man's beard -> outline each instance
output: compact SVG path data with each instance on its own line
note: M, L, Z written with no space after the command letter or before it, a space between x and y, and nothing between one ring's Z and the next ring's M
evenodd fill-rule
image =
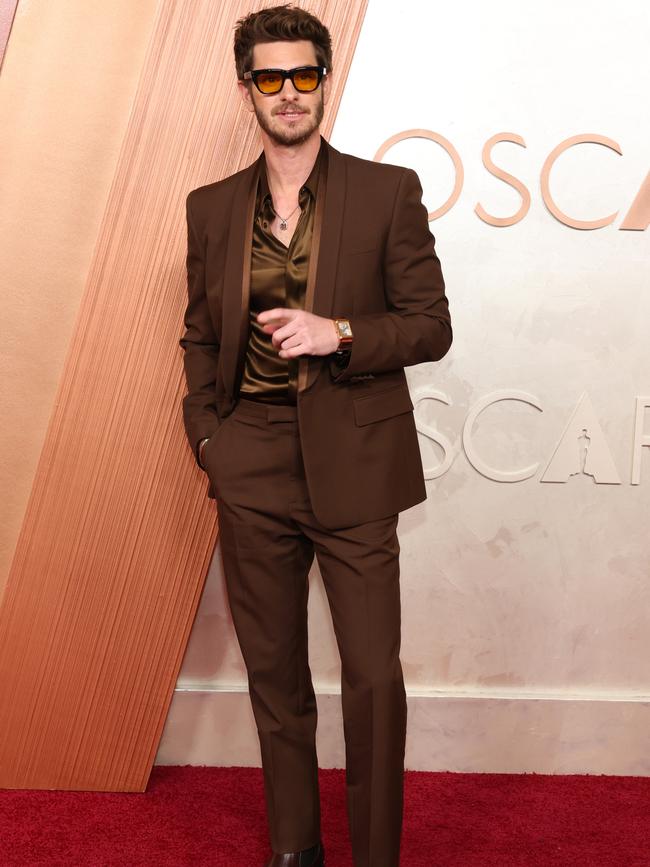
M324 103L321 89L321 98L314 108L311 122L306 128L296 129L289 127L272 127L268 119L254 102L255 113L260 126L275 143L282 145L296 145L301 144L308 139L319 126L322 120L324 113ZM305 117L310 117L306 113Z

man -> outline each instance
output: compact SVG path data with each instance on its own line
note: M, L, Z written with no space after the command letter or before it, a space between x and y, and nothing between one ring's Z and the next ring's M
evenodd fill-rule
M250 697L259 735L272 856L265 867L322 867L324 863L315 743L317 709L308 660L307 621L308 573L316 553L328 599L341 660L348 819L355 867L398 867L402 823L406 698L400 658L400 615L398 513L427 498L405 366L442 358L451 346L452 331L441 270L415 171L342 154L321 137L319 127L333 81L329 31L309 12L287 5L262 10L238 21L234 46L240 96L258 120L264 150L253 164L231 176L191 191L187 198L189 298L181 341L188 389L182 405L187 436L217 502L224 573L233 621L248 674Z

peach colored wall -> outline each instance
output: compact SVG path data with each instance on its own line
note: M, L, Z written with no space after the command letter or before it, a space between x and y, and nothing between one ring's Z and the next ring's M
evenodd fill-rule
M0 237L2 241L0 344L0 399L4 421L0 429L0 594L1 598L26 506L85 281L156 12L157 0L114 0L109 4L95 0L72 0L54 5L46 0L21 0L17 9L0 76Z
M205 494L205 478L194 461L183 430L180 400L184 387L178 340L187 297L184 272L185 224L182 208L188 189L247 165L260 153L255 117L244 111L234 86L231 53L221 48L231 43L233 21L269 0L159 0L117 160L110 166L112 175L51 410L43 444L0 606L0 707L0 787L119 791L144 791L216 541L216 512ZM313 10L327 22L338 49L337 71L322 133L329 138L365 12L366 0L318 0ZM43 153L58 152L51 136L44 141ZM61 238L62 249L76 246L76 235ZM31 350L40 356L46 353L40 340ZM83 200L83 189L68 194ZM49 261L47 273L59 262Z

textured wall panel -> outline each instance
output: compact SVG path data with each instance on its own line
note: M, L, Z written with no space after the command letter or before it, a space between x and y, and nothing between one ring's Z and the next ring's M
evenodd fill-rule
M88 279L86 289L0 611L0 787L143 791L147 782L216 539L216 513L206 494L206 479L194 463L182 429L181 406L184 384L179 340L185 303L185 196L191 188L229 174L250 163L261 150L254 117L239 107L232 56L232 31L236 18L267 3L162 0ZM326 21L333 35L335 81L322 132L329 136L364 14L365 0L302 3Z

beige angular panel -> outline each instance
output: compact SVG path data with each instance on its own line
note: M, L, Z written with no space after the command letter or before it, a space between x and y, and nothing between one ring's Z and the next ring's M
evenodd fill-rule
M210 0L161 0L156 22L36 476L0 610L0 787L137 791L145 789L216 540L215 503L206 497L206 480L191 456L182 425L181 400L184 390L180 340L185 302L185 196L191 188L227 175L251 162L261 151L254 118L239 108L232 55L232 32L236 18L270 3L214 2ZM308 4L331 28L334 44L335 85L322 132L329 137L365 10L366 0L325 0Z

